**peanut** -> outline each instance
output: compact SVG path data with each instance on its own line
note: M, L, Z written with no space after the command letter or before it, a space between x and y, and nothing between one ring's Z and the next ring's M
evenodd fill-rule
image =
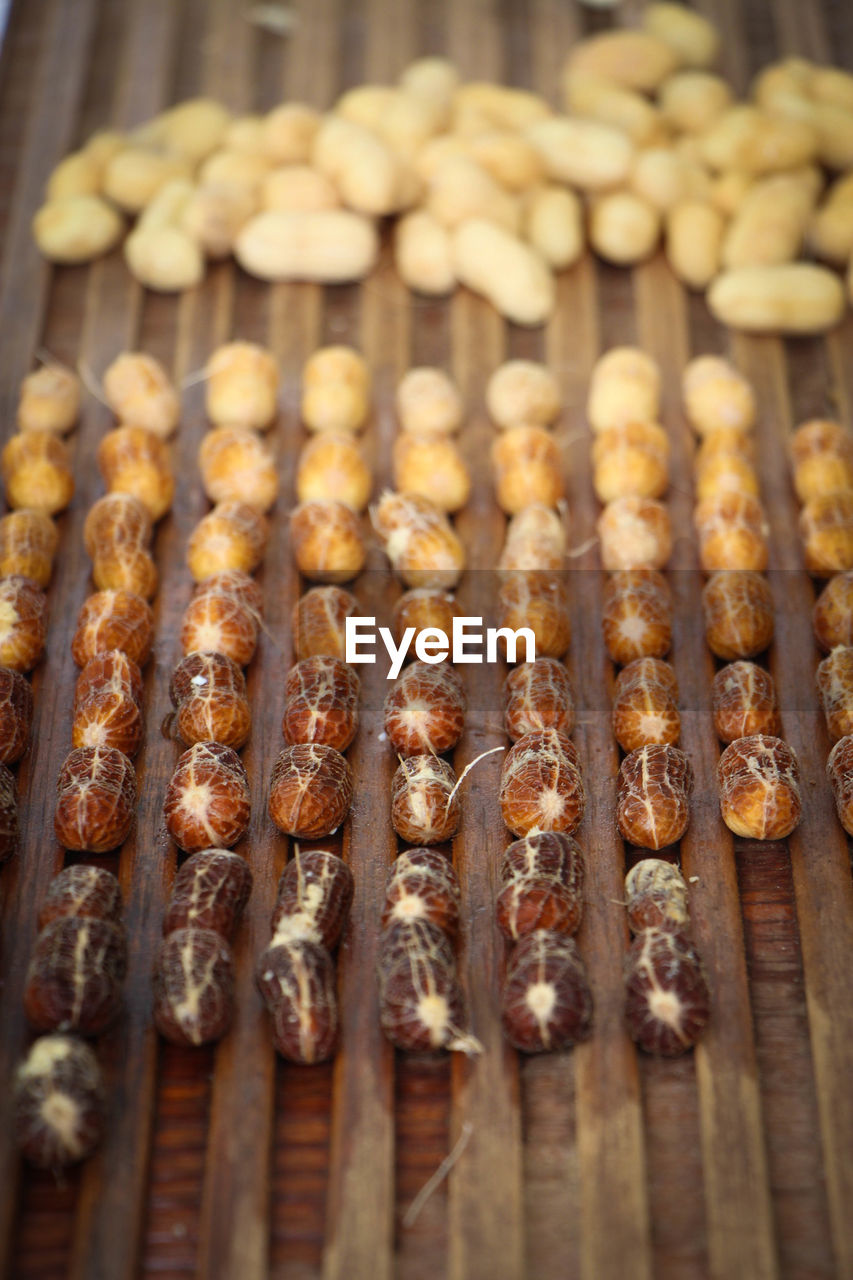
M844 291L841 281L832 271L809 263L786 263L781 265L738 268L721 274L711 285L707 297L709 307L717 319L733 328L759 332L818 333L833 327L841 318L844 308Z
M551 313L554 303L555 289L553 277L546 263L537 252L502 228L481 218L471 218L462 222L453 233L452 250L456 275L463 284L485 296L504 317L522 325L537 325L543 323Z
M829 190L822 204L815 214L809 229L808 239L811 247L818 256L838 265L844 263L853 252L853 173L848 173L836 181Z
M719 272L722 243L725 229L725 217L712 204L697 200L685 200L677 203L669 210L666 221L666 253L669 264L675 275L692 289L704 289Z
M582 203L574 192L558 186L541 186L531 193L524 209L524 233L530 244L554 270L562 270L572 265L583 253L585 242Z
M418 210L404 216L397 223L394 240L395 266L403 282L414 291L437 296L450 292L456 284L450 233L433 215L423 210Z
M732 89L721 77L703 71L687 70L670 76L661 86L658 98L658 106L666 122L678 131L693 134L703 134L711 125L732 103Z
M124 255L129 269L136 279L150 289L166 292L186 290L200 283L204 275L204 257L198 244L183 230L173 226L143 227L133 230L125 242Z
M48 201L34 215L32 226L34 238L41 253L50 261L61 263L80 263L89 261L111 250L120 240L124 230L124 221L112 206L98 196L81 194Z
M719 50L720 38L717 29L704 17L680 4L659 2L649 5L643 12L643 29L662 40L673 49L682 64L691 67L704 67L713 63Z
M528 129L526 135L541 157L548 177L553 180L570 184L583 190L598 191L614 187L627 180L633 159L634 149L630 140L622 131L594 121L571 119L567 117L555 117L536 124Z
M426 209L442 226L452 229L470 217L486 219L511 232L517 232L520 225L520 209L517 201L480 165L468 158L454 158L440 164L429 180Z
M322 122L315 138L312 153L312 161L318 170L335 183L345 204L361 214L380 216L398 212L410 204L417 193L417 180L391 148L381 138L362 126L336 116L328 116Z
M570 115L597 121L622 131L639 147L662 139L663 127L659 111L641 94L620 86L608 78L591 72L568 68L563 76L562 85L564 106Z
M126 212L133 214L138 213L147 206L164 184L174 179L185 179L189 177L189 164L181 158L136 146L128 146L119 151L109 160L104 171L102 183L102 194Z
M802 175L786 174L776 175L756 183L745 196L728 229L722 247L722 261L725 268L778 264L792 261L799 255L806 227L814 205L816 193L807 169Z
M670 44L649 32L624 29L606 31L581 41L572 48L566 66L572 70L582 70L603 76L625 87L645 92L654 91L683 61Z
M654 252L660 236L661 222L659 212L642 197L626 191L603 195L596 200L591 209L589 229L590 243L597 254L610 262L621 265L630 265L644 260Z
M340 201L336 188L331 180L310 165L284 165L271 170L265 178L261 188L260 199L262 208L271 210L311 212L339 207Z
M749 104L740 104L730 108L703 137L702 150L706 163L716 171L737 168L760 174L782 171L810 163L815 159L817 147L815 131L809 124L790 118L784 118Z
M262 151L275 165L308 163L312 150L321 122L321 115L309 106L296 102L289 102L272 109L262 122Z
M255 216L243 228L236 239L234 248L237 261L251 274L266 280L310 280L328 283L361 280L373 268L378 252L378 236L373 222L347 210L331 210L311 213L268 211Z

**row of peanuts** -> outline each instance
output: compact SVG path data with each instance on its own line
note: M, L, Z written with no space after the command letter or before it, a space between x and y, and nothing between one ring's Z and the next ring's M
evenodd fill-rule
M168 500L163 507L146 505L147 485L139 496L121 483L129 468L124 440L111 452L120 429L104 438L98 460L109 491L88 513L83 534L97 591L84 602L72 642L73 658L82 669L76 685L71 751L60 768L54 822L57 839L68 850L102 852L119 846L130 832L138 798L132 759L142 738L142 678L140 668L151 652L154 619L147 601L157 590L157 572L148 550L154 522L168 507L171 498L169 462L162 463ZM15 1123L18 1144L31 1163L54 1168L85 1158L100 1142L107 1102L96 1053L78 1037L96 1037L117 1017L128 956L119 883L111 872L82 864L68 867L53 878L39 917L39 932L26 977L24 1004L28 1024L40 1034L16 1074ZM21 432L57 446L43 488L50 495L52 478L63 476L61 434L71 426L79 408L79 387L70 371L45 367L25 382L18 418L24 421L35 383L41 418ZM144 462L138 473L147 480Z
M691 288L705 289L714 315L735 327L815 332L835 324L844 310L844 287L835 270L798 259L807 251L849 272L853 289L853 240L849 218L853 156L853 74L794 58L770 65L756 75L748 102L738 103L725 79L709 70L719 54L720 35L702 15L666 1L644 8L641 29L612 29L580 41L568 52L561 79L562 113L536 93L485 82L462 83L457 68L444 58L422 58L404 69L396 85L365 84L348 90L325 114L298 102L286 102L263 116L233 116L219 102L202 98L182 102L128 133L101 131L55 168L32 226L41 253L57 262L84 262L114 248L126 234L126 216L137 220L124 242L125 261L136 278L153 289L180 290L198 285L207 261L234 255L245 270L265 280L347 281L365 278L378 259L380 219L394 216L396 270L410 289L444 295L460 283L482 294L505 316L521 324L541 324L555 308L555 274L576 262L587 243L605 260L626 266L648 259L662 240L673 272Z
M622 668L616 676L611 713L613 735L624 754L617 776L616 827L627 844L655 851L674 845L686 831L694 776L688 756L677 745L681 734L677 676L666 658L671 642L671 595L662 571L672 550L666 508L662 502L668 485L669 440L660 422L660 374L654 362L637 349L616 348L602 356L594 368L587 409L591 429L594 488L604 508L598 523L602 565L611 570L604 592L603 632L608 655ZM633 1039L645 1050L670 1057L683 1053L696 1042L710 1014L710 998L701 959L690 938L686 885L677 867L667 861L645 856L631 868L624 882L629 927L634 936L624 962L626 1024ZM692 420L690 396L699 360L685 378L685 399ZM717 361L716 377L724 382L733 372Z

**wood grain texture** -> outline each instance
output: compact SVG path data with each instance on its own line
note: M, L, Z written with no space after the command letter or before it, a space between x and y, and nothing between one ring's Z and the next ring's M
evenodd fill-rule
M82 357L98 377L115 351L134 344L161 357L179 379L198 370L215 344L234 335L271 345L282 367L281 415L270 436L283 476L262 581L267 628L248 676L255 728L244 754L252 785L253 823L244 847L256 885L236 946L239 1001L232 1035L198 1054L159 1044L149 1025L150 969L176 856L160 825L160 804L178 749L161 731L190 579L183 560L187 535L206 507L194 455L206 428L201 383L186 387L182 427L173 445L178 485L174 509L157 531L154 554L161 572L155 656L147 671L138 831L115 860L127 897L132 953L125 1015L99 1046L111 1098L109 1139L97 1157L62 1181L20 1167L10 1144L8 1079L28 1040L20 1000L42 887L64 857L52 837L53 782L69 744L73 668L67 639L90 582L80 534L86 509L103 490L91 457L111 418L91 397L71 442L78 492L60 527L46 660L34 674L35 742L19 768L23 853L0 871L0 1270L11 1277L244 1276L249 1280L381 1280L652 1277L675 1280L853 1275L849 1205L853 1191L853 1006L846 976L853 947L853 886L848 843L836 821L822 769L829 746L810 681L817 659L808 620L815 587L803 572L784 439L805 416L853 414L852 317L824 340L731 339L670 277L660 255L633 273L585 259L559 279L559 312L544 330L518 330L464 291L447 301L410 297L395 278L386 245L379 270L362 287L262 286L225 262L183 299L146 294L127 278L119 252L89 268L49 269L36 257L27 228L47 171L61 154L107 123L132 126L166 102L209 91L237 110L265 110L288 96L326 107L342 89L367 79L391 82L412 55L451 54L467 77L502 78L559 100L559 73L571 39L612 22L579 4L540 0L296 0L294 29L284 40L257 26L234 0L48 0L38 7L18 0L0 58L0 195L3 436L10 430L18 384L40 345L71 365ZM566 408L555 430L564 453L573 547L595 533L585 400L590 368L602 349L637 340L661 361L674 464L668 502L679 541L670 576L677 600L674 657L681 688L683 739L698 777L691 826L679 850L690 884L696 937L711 974L715 1017L697 1053L673 1063L638 1056L621 1025L621 967L627 940L621 877L634 858L613 827L617 754L608 723L613 672L600 640L600 572L594 547L572 564L574 638L568 661L578 699L577 735L591 803L580 834L590 867L580 944L596 996L596 1035L573 1052L521 1060L501 1041L497 1011L505 954L492 920L497 864L507 838L496 803L500 756L487 757L464 783L463 825L453 851L465 901L460 962L473 1027L486 1049L476 1062L395 1055L378 1030L374 961L385 873L398 848L387 814L393 755L381 740L384 669L363 667L362 731L349 754L357 780L353 817L328 844L344 853L356 876L354 915L338 957L343 1037L338 1060L312 1071L276 1059L254 978L279 874L293 848L266 818L268 772L280 745L282 677L292 659L288 615L304 584L293 568L286 525L299 446L299 370L317 344L349 341L365 353L374 373L373 411L363 439L378 490L389 482L396 382L409 365L438 364L456 375L468 404L460 445L474 472L474 495L457 522L473 566L458 594L466 612L488 614L505 520L492 501L485 380L505 356L545 359L560 379ZM681 414L678 385L682 362L701 350L732 354L759 391L761 478L772 531L777 637L768 659L782 696L785 731L807 778L804 824L788 842L764 846L733 839L719 821L714 774L719 751L710 720L711 659L704 643L692 526L692 439ZM794 51L853 65L853 22L840 0L695 0L726 31L724 70L743 90L760 61ZM499 669L467 668L471 712L454 766L501 742ZM387 623L398 590L375 547L355 590L364 611ZM459 1161L410 1227L402 1215L469 1124L473 1130ZM635 21L643 4L629 0L619 12Z

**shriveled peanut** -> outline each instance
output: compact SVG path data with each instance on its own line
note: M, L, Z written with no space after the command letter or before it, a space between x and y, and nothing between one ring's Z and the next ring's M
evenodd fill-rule
M636 421L657 422L660 409L660 372L654 361L637 347L614 347L598 360L593 370L587 405L587 417L594 432Z
M617 186L627 179L633 161L634 149L630 140L622 131L594 121L571 119L567 117L555 117L536 124L529 128L526 135L541 156L548 178L589 191L600 191Z
M299 456L296 479L296 493L300 502L327 499L344 503L356 511L362 511L368 504L372 481L371 474L359 446L350 434L322 430L307 442Z
M554 270L563 270L576 262L583 252L585 241L582 203L574 192L558 186L541 186L531 193L523 208L523 222L524 234L532 246Z
M226 257L232 253L236 238L243 226L257 212L258 202L254 192L234 184L210 183L197 186L187 201L181 216L181 228L203 251L209 258L218 259Z
M356 432L363 424L368 414L370 391L370 375L366 362L354 349L342 345L334 345L316 350L303 367L302 418L309 430L316 431L330 430Z
M197 243L184 231L176 227L138 228L127 237L124 248L125 259L129 269L136 279L150 289L165 292L181 291L198 285L204 277L204 257Z
M853 252L853 172L841 177L830 187L822 204L813 217L808 232L809 245L819 257L839 265L844 264Z
M804 235L814 204L816 192L809 180L790 174L780 174L756 183L746 195L729 225L722 247L722 263L725 268L776 264L793 261L800 253Z
M595 120L623 131L636 145L641 146L660 140L663 130L659 111L641 94L617 84L611 79L592 72L568 68L562 78L563 99L566 111L573 116Z
M564 487L560 451L553 437L541 427L521 425L509 428L496 439L492 447L492 456L497 502L507 514L516 514L531 503L541 503L547 507L555 506L564 494Z
M187 179L190 175L188 163L178 156L137 146L128 146L117 152L108 162L104 171L102 183L102 194L124 211L133 214L138 213L148 205L163 185L174 179Z
M250 274L265 280L310 280L328 283L338 283L362 279L373 268L378 252L378 238L375 226L370 220L347 210L323 210L315 212L290 212L271 210L255 216L242 228L235 242L234 251L238 262Z
M412 203L419 190L419 183L414 174L381 138L362 126L333 115L324 118L316 135L311 155L312 163L336 185L345 204L362 215L381 216L398 212Z
M725 218L714 205L705 201L684 200L675 204L668 212L666 219L666 257L675 275L692 289L704 289L719 272L723 238L725 229Z
M72 428L79 417L81 394L80 380L73 371L59 364L50 363L42 366L28 375L22 380L17 411L17 423L20 431L42 430L64 434Z
M486 403L490 415L497 428L507 429L521 425L547 427L554 421L560 412L562 401L559 383L546 366L532 361L519 359L505 362L490 377L486 390Z
M680 4L657 2L649 5L643 12L643 28L673 48L681 64L691 67L705 67L713 63L717 55L720 42L719 34L714 25L700 14Z
M549 267L536 251L502 228L481 218L471 218L461 223L453 233L452 248L455 271L459 280L473 291L483 294L504 317L522 325L538 325L543 323L553 310L555 295L554 281Z
M678 131L693 134L703 134L720 115L732 104L732 89L721 77L702 71L688 70L676 73L664 81L660 88L658 105L666 121Z
M50 261L69 264L87 262L108 252L118 243L125 229L124 221L111 205L95 194L70 196L49 201L34 214L32 226L35 241L41 253Z
M543 178L543 165L538 153L529 141L514 131L496 130L475 135L468 143L467 150L469 156L509 192L522 192Z
M206 412L211 421L218 426L245 427L261 430L268 428L276 417L279 379L278 364L271 352L257 344L240 341L222 345L213 352L205 367L206 378L205 403Z
M258 200L261 186L271 167L271 161L264 155L250 152L219 150L210 155L199 170L199 180L203 186L225 186L238 189Z
M423 210L416 210L400 219L395 227L394 242L395 266L403 282L414 291L437 296L450 292L456 284L456 280L450 232L431 214Z
M481 166L472 159L460 157L448 160L438 166L429 179L425 208L442 226L451 229L470 218L485 219L511 232L517 232L520 227L520 207L517 200L510 194Z
M275 168L266 175L260 190L260 201L262 209L269 210L312 212L337 208L340 204L339 196L332 180L312 166L292 164Z
M571 51L566 65L569 69L588 71L608 78L623 86L645 92L654 91L685 59L668 43L649 32L627 29L614 29L590 37L577 43Z
M180 400L176 389L163 365L152 356L139 352L123 352L112 362L103 374L103 392L109 406L124 425L142 427L163 438L170 436L178 423L180 415Z
M809 334L823 332L837 324L843 314L845 302L843 285L835 273L810 263L800 262L768 266L745 267L723 272L711 285L707 295L708 305L715 318L733 328L749 331Z
M404 375L397 389L395 402L397 413L402 429L423 436L443 436L453 434L461 425L463 414L463 405L459 391L451 379L443 370L429 367L412 368Z
M816 140L814 130L808 125L792 119L785 119L749 104L740 104L730 108L703 137L702 150L706 163L716 170L739 168L757 174L781 171L809 163L816 157Z
M303 164L310 160L313 145L321 123L320 113L305 104L289 101L275 108L264 118L262 128L262 151L276 164Z
M659 212L642 197L630 192L616 192L600 196L592 205L589 227L590 243L595 252L606 260L619 265L629 265L643 260L653 253L660 237L661 223Z
M454 441L448 437L421 435L406 431L395 440L393 451L393 471L395 487L401 492L416 493L431 499L440 510L450 513L460 510L466 503L470 494L471 482L469 471Z
M682 392L686 414L697 433L703 438L722 430L733 430L743 433L749 432L754 424L756 413L755 396L749 381L722 357L708 355L694 358L685 368L682 380Z

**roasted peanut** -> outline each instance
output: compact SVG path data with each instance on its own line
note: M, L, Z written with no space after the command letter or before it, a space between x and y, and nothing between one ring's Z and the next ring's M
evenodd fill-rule
M91 595L81 607L71 645L73 659L80 668L105 650L120 649L135 663L143 666L150 654L153 638L153 614L146 601L130 592L122 590L106 590Z
M816 577L827 578L838 572L844 572L853 569L853 491L842 490L819 495L807 502L802 509L799 522L805 557L806 569Z
M16 1072L13 1089L15 1142L28 1162L39 1168L53 1170L85 1160L100 1143L104 1127L105 1095L101 1074L94 1054L87 1044L75 1037L51 1035L37 1039Z
M848 834L853 833L853 739L849 735L838 739L827 759L826 770L832 789L839 821Z
M707 573L722 570L765 570L769 556L767 538L768 527L763 507L757 499L744 492L723 492L717 497L705 497L697 505L693 516L699 542L699 554L702 567Z
M725 660L752 658L764 651L772 641L774 632L774 620L772 595L766 579L756 572L729 570L712 574L704 589L702 598L707 642L713 653Z
M175 930L163 939L158 950L153 975L153 1020L159 1034L172 1043L182 1046L198 1046L219 1040L227 1031L232 1021L234 1001L234 964L230 949L219 933L194 926Z
M490 377L486 390L486 404L492 420L498 428L509 429L522 426L549 427L560 413L562 401L559 385L555 377L544 365L529 360L511 360L501 365Z
M360 682L352 668L334 656L314 656L298 662L289 672L285 681L282 731L285 742L290 745L298 743L322 743L342 752L351 744L357 731Z
M337 855L325 850L312 850L304 854L298 850L288 863L279 881L276 904L272 916L273 944L304 939L319 944L331 952L337 945L346 923L354 892L354 882L351 870Z
M395 750L404 757L429 753L439 755L451 750L457 743L463 731L466 701L461 678L449 664L429 665L419 660L407 666L385 698L384 709L385 730Z
M163 440L150 431L140 427L126 426L112 431L103 437L97 449L97 463L109 492L122 492L132 494L141 500L148 509L152 519L156 522L170 509L174 494L174 480L168 448Z
M602 624L604 643L610 657L615 663L626 664L643 657L663 658L671 645L671 597L665 579L657 571L623 570L612 574L605 587Z
M680 735L680 717L677 705L677 684L673 670L667 663L655 658L643 657L627 665L617 677L611 719L614 736L622 749L628 753L653 743L676 744Z
M59 437L48 431L25 431L12 436L7 442L0 458L8 505L14 509L32 509L51 516L63 510L70 502L74 492L74 484L67 447Z
M774 736L780 731L780 718L775 686L772 675L752 662L738 661L726 665L716 673L712 686L712 704L715 730L722 741L728 744L739 738L759 734Z
M104 691L91 694L75 706L71 739L73 748L96 747L108 747L117 749L130 758L135 755L140 745L142 733L142 713L138 702L128 693L121 691Z
M471 482L469 471L454 441L448 438L404 432L395 440L393 450L393 470L395 487L400 491L425 496L441 511L452 513L464 507L470 494Z
M245 666L252 660L257 644L259 628L259 615L258 610L232 591L221 591L215 586L208 588L207 582L202 582L183 615L180 638L183 653L212 652L224 654L240 666ZM215 584L216 578L207 581Z
M758 734L737 739L726 747L720 758L718 769L719 798L723 822L737 835L754 839L776 840L785 838L798 824L801 814L800 772L796 757L789 747L777 737Z
M522 938L511 955L501 997L501 1015L504 1034L515 1048L530 1053L565 1049L588 1037L592 1024L593 1002L584 967L573 939L545 929L538 929Z
M605 506L597 522L602 567L609 570L662 569L666 564L673 549L668 511L663 504L653 499L627 497L614 500Z
M677 866L664 860L653 858L644 858L635 864L625 879L626 910L630 929L635 934L650 928L682 933L689 931L689 917L687 903L687 886Z
M28 969L24 997L25 1014L31 1027L38 1031L74 1031L84 1035L97 1035L115 1020L121 1005L121 984L126 970L126 943L123 928L109 921L87 917L60 917L47 924L39 934Z
M216 574L232 571L252 572L260 564L266 548L269 532L267 522L257 509L244 502L233 500L219 502L193 529L187 545L187 562L195 582L201 582Z
M326 431L357 432L363 425L369 410L370 374L365 360L352 348L338 345L318 349L307 361L303 370L303 386L301 406L302 419L310 431Z
M253 431L248 428L219 427L209 432L204 438L199 449L198 460L205 492L213 503L236 502L245 503L263 513L273 506L278 496L279 480L274 458L268 445Z
M587 415L592 430L596 432L634 422L657 422L660 408L660 373L654 361L636 347L618 347L610 350L597 361L593 370L587 404Z
M839 644L819 664L816 673L816 680L829 736L836 740L853 732L853 647Z
M507 574L499 589L498 598L498 627L512 631L526 628L533 633L535 653L525 649L528 660L537 655L562 659L568 650L571 638L568 588L564 574L533 571L514 571ZM513 663L520 660L515 645L508 649L505 638L502 634L499 638L508 662Z
M58 842L70 850L103 853L118 848L126 840L134 821L137 793L135 772L128 758L113 747L85 747L72 750L63 763L57 782L57 802L54 818L54 829Z
M313 581L332 583L346 582L357 576L365 565L366 549L359 517L351 508L340 502L326 501L314 501L301 504L290 514L291 545L296 563L303 576Z
M297 497L301 503L326 500L343 503L359 513L367 506L372 485L372 476L359 446L350 434L323 430L305 444L299 456L296 480Z
M409 587L451 587L455 585L465 565L464 549L445 514L423 496L386 491L372 511L372 523L383 543L392 567Z
M324 1061L333 1055L337 1041L338 1019L334 967L327 949L307 939L297 939L289 942L273 943L261 954L256 971L257 984L272 1020L273 1047L284 1057L298 1063L311 1064Z
M387 880L385 902L381 923L383 931L396 921L425 920L439 929L449 938L454 938L458 928L461 893L458 878L448 857L434 849L416 848L403 851L393 863Z
M853 572L838 573L831 577L815 603L812 617L815 639L822 650L827 654L838 645L853 645Z
M40 587L31 579L17 575L0 577L0 665L22 673L28 672L40 661L44 651L47 629L45 596Z
M174 670L170 684L170 697L176 713L175 722L177 733L188 747L198 742L217 741L235 749L242 747L248 738L251 727L251 714L243 674L235 662L224 654L195 652L186 656Z
M291 626L295 656L299 661L314 656L333 656L343 660L345 653L345 619L359 612L359 604L350 593L338 587L316 587L305 593L294 606Z
M351 770L344 756L333 747L318 743L289 745L277 757L270 780L269 813L276 826L287 835L311 839L329 835L339 827L346 817L353 796L353 782Z
M250 797L246 773L241 761L231 748L216 742L196 743L180 756L166 792L164 803L164 813L167 831L179 847L190 853L214 847L230 848L242 838L248 826L250 811Z
M200 851L187 859L177 871L163 922L163 934L167 935L184 928L211 930L224 940L229 940L235 931L251 889L252 874L244 857L225 849L212 848Z
M599 431L594 437L592 446L593 482L597 497L604 504L624 497L659 498L665 493L668 482L669 441L665 431L658 424L650 422L633 422Z
M689 799L693 786L693 772L688 758L683 751L670 744L655 743L644 746L627 754L620 767L617 792L617 826L622 837L630 843L651 849L658 850L679 840L689 824Z
M543 829L572 833L581 821L585 806L585 792L576 750L570 740L563 734L552 728L527 734L518 739L507 755L503 765L499 798L504 822L517 837Z
M626 992L625 1017L629 1033L634 1041L647 1052L666 1057L678 1056L691 1048L699 1038L710 1016L710 996L701 961L692 943L681 935L662 929L645 929L634 939L626 960L625 976Z
M28 744L33 714L33 697L31 685L17 670L0 665L0 765L14 763L21 758Z
M532 503L540 503L548 507L555 506L564 495L564 486L560 450L552 435L540 426L518 425L505 430L497 437L492 446L492 460L497 501L506 514L514 515Z
M46 588L52 575L53 561L59 540L56 527L51 519L41 511L21 509L9 513L0 519L0 577L19 576L30 578L42 588Z
M118 880L114 874L102 868L83 864L76 864L66 868L52 878L39 912L38 927L41 931L54 920L67 917L96 919L116 924L120 923L123 903Z

